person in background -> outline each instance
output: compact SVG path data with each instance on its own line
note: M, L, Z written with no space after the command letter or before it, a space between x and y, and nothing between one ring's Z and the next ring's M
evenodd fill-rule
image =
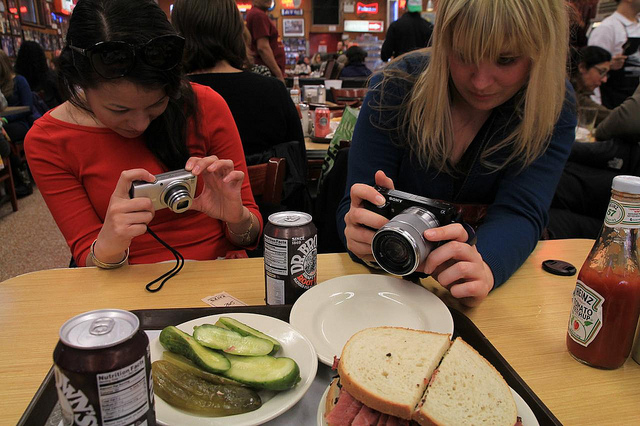
M307 55L301 55L297 62L297 63L294 69L294 75L308 75L312 72L311 71L310 61Z
M344 43L341 39L337 42L336 49L336 54L335 56L337 57L341 55L345 54L345 50Z
M273 75L267 66L255 64L255 56L253 52L250 47L251 45L251 35L245 23L243 31L243 38L245 43L246 57L245 65L242 69L258 74L269 77L272 77Z
M340 77L365 77L371 75L372 71L367 68L364 62L368 53L358 46L351 46L346 53L347 61L340 74Z
M338 230L348 249L355 258L374 267L371 244L375 232L389 220L364 208L364 201L381 206L384 198L374 189L373 184L464 206L465 221L476 224L477 244L468 245L469 233L458 223L425 230L423 237L437 245L417 271L430 275L463 304L476 305L511 276L532 252L546 225L548 209L573 141L576 124L576 105L571 86L566 78L568 39L568 20L564 0L438 0L432 47L403 55L373 77L356 125L349 153L347 191L337 211Z
M278 41L278 33L277 29L266 13L271 4L272 0L253 0L253 7L247 12L246 19L246 24L251 34L252 39L251 46L251 50L256 52L255 63L262 65L266 65L269 69L274 77L284 82L285 64L285 55L283 46Z
M211 87L224 98L232 114L239 131L248 165L262 162L262 156L287 157L287 168L291 173L296 165L302 177L306 178L306 151L300 118L285 86L276 79L241 70L246 59L246 50L242 35L244 25L234 0L178 0L174 3L172 22L179 33L185 37L185 52L183 64L189 78L193 82ZM291 142L295 153L271 155L272 150ZM288 194L286 187L282 205L297 206L294 193Z
M397 57L407 52L426 47L431 37L433 30L433 25L421 17L420 13L422 10L422 0L407 0L407 11L396 21L392 22L387 31L386 37L381 48L381 58L384 63L391 58Z
M640 141L640 84L633 94L620 105L611 111L609 115L595 128L595 136L598 141L602 141L611 139L615 137L622 138L628 138Z
M3 50L0 50L0 89L6 99L8 106L25 106L30 108L25 112L2 117L2 127L11 141L22 141L29 129L32 122L40 115L34 114L33 103L33 95L28 82L24 76L15 73L10 59ZM14 184L17 196L22 197L29 195L33 192L27 166L20 161L19 157L12 153L10 158L14 180Z
M577 101L579 107L588 107L597 109L596 125L606 118L611 111L604 106L593 101L591 97L595 89L599 87L602 83L607 81L611 63L611 55L608 51L597 46L586 46L578 50L572 52L571 78L570 80L576 93Z
M640 52L636 51L625 53L625 44L635 38L640 38L640 23L638 19L640 12L640 0L615 0L617 4L616 11L603 20L598 26L593 29L588 38L588 46L598 46L610 52L612 56L610 73L607 82L600 86L601 102L605 107L611 109L619 105L629 96L633 94L640 80Z
M64 47L59 62L63 93L68 100L36 121L25 139L26 153L35 179L46 203L68 243L76 264L112 269L127 263L152 263L173 259L174 255L146 230L153 232L187 259L210 260L222 257L246 257L245 249L254 247L262 228L262 219L252 195L240 139L231 114L222 97L207 87L189 83L184 78L181 67L184 39L178 35L155 0L79 0L70 19ZM191 208L180 215L169 209L155 210L151 198L130 198L129 192L134 181L154 182L156 174L182 169L191 172L198 180Z
M312 58L311 63L311 67L312 71L319 71L324 61L321 53L316 53Z
M15 68L16 72L26 78L32 91L38 95L46 104L49 109L53 108L62 103L62 98L58 89L56 73L47 65L47 61L44 50L37 42L31 41L24 41L21 45L16 59Z

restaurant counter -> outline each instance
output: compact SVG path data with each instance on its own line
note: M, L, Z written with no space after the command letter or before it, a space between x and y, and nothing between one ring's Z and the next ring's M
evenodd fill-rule
M249 305L264 305L264 275L262 258L185 262L184 269L156 294L145 291L145 284L170 269L170 264L135 265L109 271L91 268L45 270L22 275L0 283L0 425L16 424L52 365L52 353L58 339L58 331L64 321L82 312L101 308L140 309L194 307L206 307L201 299L225 291ZM458 309L468 316L558 419L565 425L604 424L638 424L640 420L640 366L630 359L619 369L611 371L592 368L575 361L566 350L565 339L571 301L576 278L551 275L541 269L542 260L558 259L570 262L579 269L593 244L592 240L541 241L527 261L504 285L492 292L479 307L463 308L431 279L423 280L423 285L441 297L447 305ZM352 261L346 253L318 255L318 283L338 276L370 272L367 268Z

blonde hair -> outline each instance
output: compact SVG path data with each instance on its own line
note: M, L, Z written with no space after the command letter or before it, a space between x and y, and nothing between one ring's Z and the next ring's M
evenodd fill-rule
M430 61L426 69L417 76L411 91L404 100L399 113L399 126L404 129L413 155L426 167L435 166L441 171L451 171L447 161L453 151L453 126L451 114L451 99L449 54L456 53L464 62L477 64L483 61L495 61L504 53L531 58L531 66L528 80L516 101L515 116L521 120L505 139L481 153L481 161L490 168L499 169L516 160L521 161L524 168L542 154L547 146L563 106L565 95L566 62L568 45L568 18L563 0L438 0L432 42ZM410 81L412 77L392 66L384 69L381 90L390 79L399 77ZM501 164L491 164L486 158L507 146L513 147Z
M15 73L12 66L10 59L4 51L0 49L0 90L4 96L8 98L13 94L14 86L14 81Z

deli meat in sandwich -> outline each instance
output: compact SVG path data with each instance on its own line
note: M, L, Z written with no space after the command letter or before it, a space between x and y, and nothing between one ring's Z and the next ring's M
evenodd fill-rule
M325 418L329 426L366 425L407 425L411 424L430 425L496 425L512 426L517 424L517 410L510 389L497 370L464 341L459 338L451 344L449 335L394 327L377 327L360 331L351 337L343 349L338 366L339 378L333 381L327 396Z

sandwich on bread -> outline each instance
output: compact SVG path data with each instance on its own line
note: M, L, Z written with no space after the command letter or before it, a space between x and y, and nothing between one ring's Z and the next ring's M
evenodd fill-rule
M377 327L363 330L353 335L344 347L338 363L339 377L332 382L325 403L325 418L329 426L364 425L408 425L413 422L422 425L497 425L512 426L517 424L517 409L510 389L497 370L470 346L458 337L452 344L449 335L394 327Z

